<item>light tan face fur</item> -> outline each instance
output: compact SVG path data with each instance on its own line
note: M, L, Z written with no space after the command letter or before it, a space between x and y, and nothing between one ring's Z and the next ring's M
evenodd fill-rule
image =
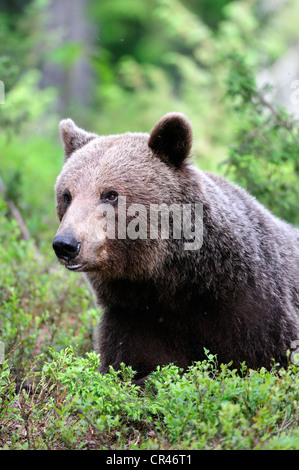
M156 259L155 240L128 240L108 239L103 222L103 213L99 209L103 203L114 208L117 234L118 208L117 204L103 201L101 196L113 191L126 199L127 207L133 203L143 204L148 208L150 203L160 204L171 200L171 190L174 185L172 171L156 157L148 147L148 134L126 134L122 136L97 137L71 155L67 160L56 184L57 212L61 221L56 236L72 236L81 243L81 249L78 257L70 263L65 260L59 261L66 266L81 266L75 270L84 271L101 271L107 275L117 273L129 274L130 270L139 265L139 276L143 270L150 271L152 266L158 267L162 259ZM145 244L152 247L147 257L142 256L143 265L140 264L141 255L144 251ZM66 194L71 198L70 202L65 202ZM161 245L158 258L161 258Z
M79 128L69 119L61 121L60 128L64 147L65 163L55 185L57 212L60 223L55 239L72 240L79 249L71 258L60 256L55 249L60 262L71 270L90 272L96 271L104 276L124 276L129 277L152 276L154 269L158 271L167 253L167 242L163 240L155 240L149 238L143 239L132 239L118 236L121 203L125 197L126 207L140 203L148 212L151 204L170 204L180 200L180 173L191 147L192 133L190 124L184 116L177 113L169 113L158 122L150 134L138 133L128 133L119 135L99 136L87 132ZM104 208L111 209L115 218L115 237L108 236ZM126 222L131 221L132 215L126 214Z

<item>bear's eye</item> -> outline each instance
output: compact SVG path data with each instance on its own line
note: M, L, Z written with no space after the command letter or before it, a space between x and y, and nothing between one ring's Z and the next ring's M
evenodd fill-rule
M117 201L118 197L118 193L115 191L108 191L102 194L101 200L105 202L114 203Z
M118 197L116 193L110 193L108 197L106 198L110 201L115 201L117 198Z
M72 199L70 192L66 190L62 195L63 201L66 204L70 204Z

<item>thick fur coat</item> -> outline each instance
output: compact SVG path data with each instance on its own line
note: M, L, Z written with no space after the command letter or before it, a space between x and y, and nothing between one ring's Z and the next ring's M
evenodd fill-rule
M120 135L98 136L80 129L69 119L61 121L60 128L64 145L65 163L56 183L57 213L61 222L53 244L60 262L70 270L84 272L87 279L103 312L100 322L97 349L101 356L101 372L107 372L110 365L117 369L122 362L137 371L136 380L142 380L159 365L174 363L186 370L193 362L204 359L204 348L217 355L219 363L233 361L234 368L244 361L250 368L269 367L274 359L284 367L287 363L287 351L293 341L299 339L299 230L274 216L243 189L220 177L196 169L188 159L192 143L192 128L186 117L178 113L169 113L158 122L150 134L128 133ZM98 212L99 203L113 208L118 222L120 196L125 196L127 205L140 204L150 211L151 205L194 204L203 205L202 244L198 249L185 250L185 239L140 237L135 239L119 237L108 238L105 229L98 229L104 214ZM134 218L126 214L126 222ZM192 217L194 229L194 209Z

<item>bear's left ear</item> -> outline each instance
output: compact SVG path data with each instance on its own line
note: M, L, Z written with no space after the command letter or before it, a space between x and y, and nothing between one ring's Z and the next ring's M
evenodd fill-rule
M164 161L173 165L178 169L182 163L188 156L192 146L192 126L188 119L182 113L168 113L159 120L151 132L148 144L151 149Z
M60 132L62 139L64 148L65 162L69 158L74 151L80 149L86 144L93 139L97 137L97 134L89 133L78 127L76 125L72 120L68 118L61 121L59 125Z

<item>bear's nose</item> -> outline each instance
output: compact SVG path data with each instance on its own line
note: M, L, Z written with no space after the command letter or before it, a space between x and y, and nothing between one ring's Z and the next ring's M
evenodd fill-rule
M57 257L61 259L67 260L73 259L77 257L80 251L81 247L81 243L78 242L74 237L60 236L55 236L54 240L53 241L53 245L52 245Z

